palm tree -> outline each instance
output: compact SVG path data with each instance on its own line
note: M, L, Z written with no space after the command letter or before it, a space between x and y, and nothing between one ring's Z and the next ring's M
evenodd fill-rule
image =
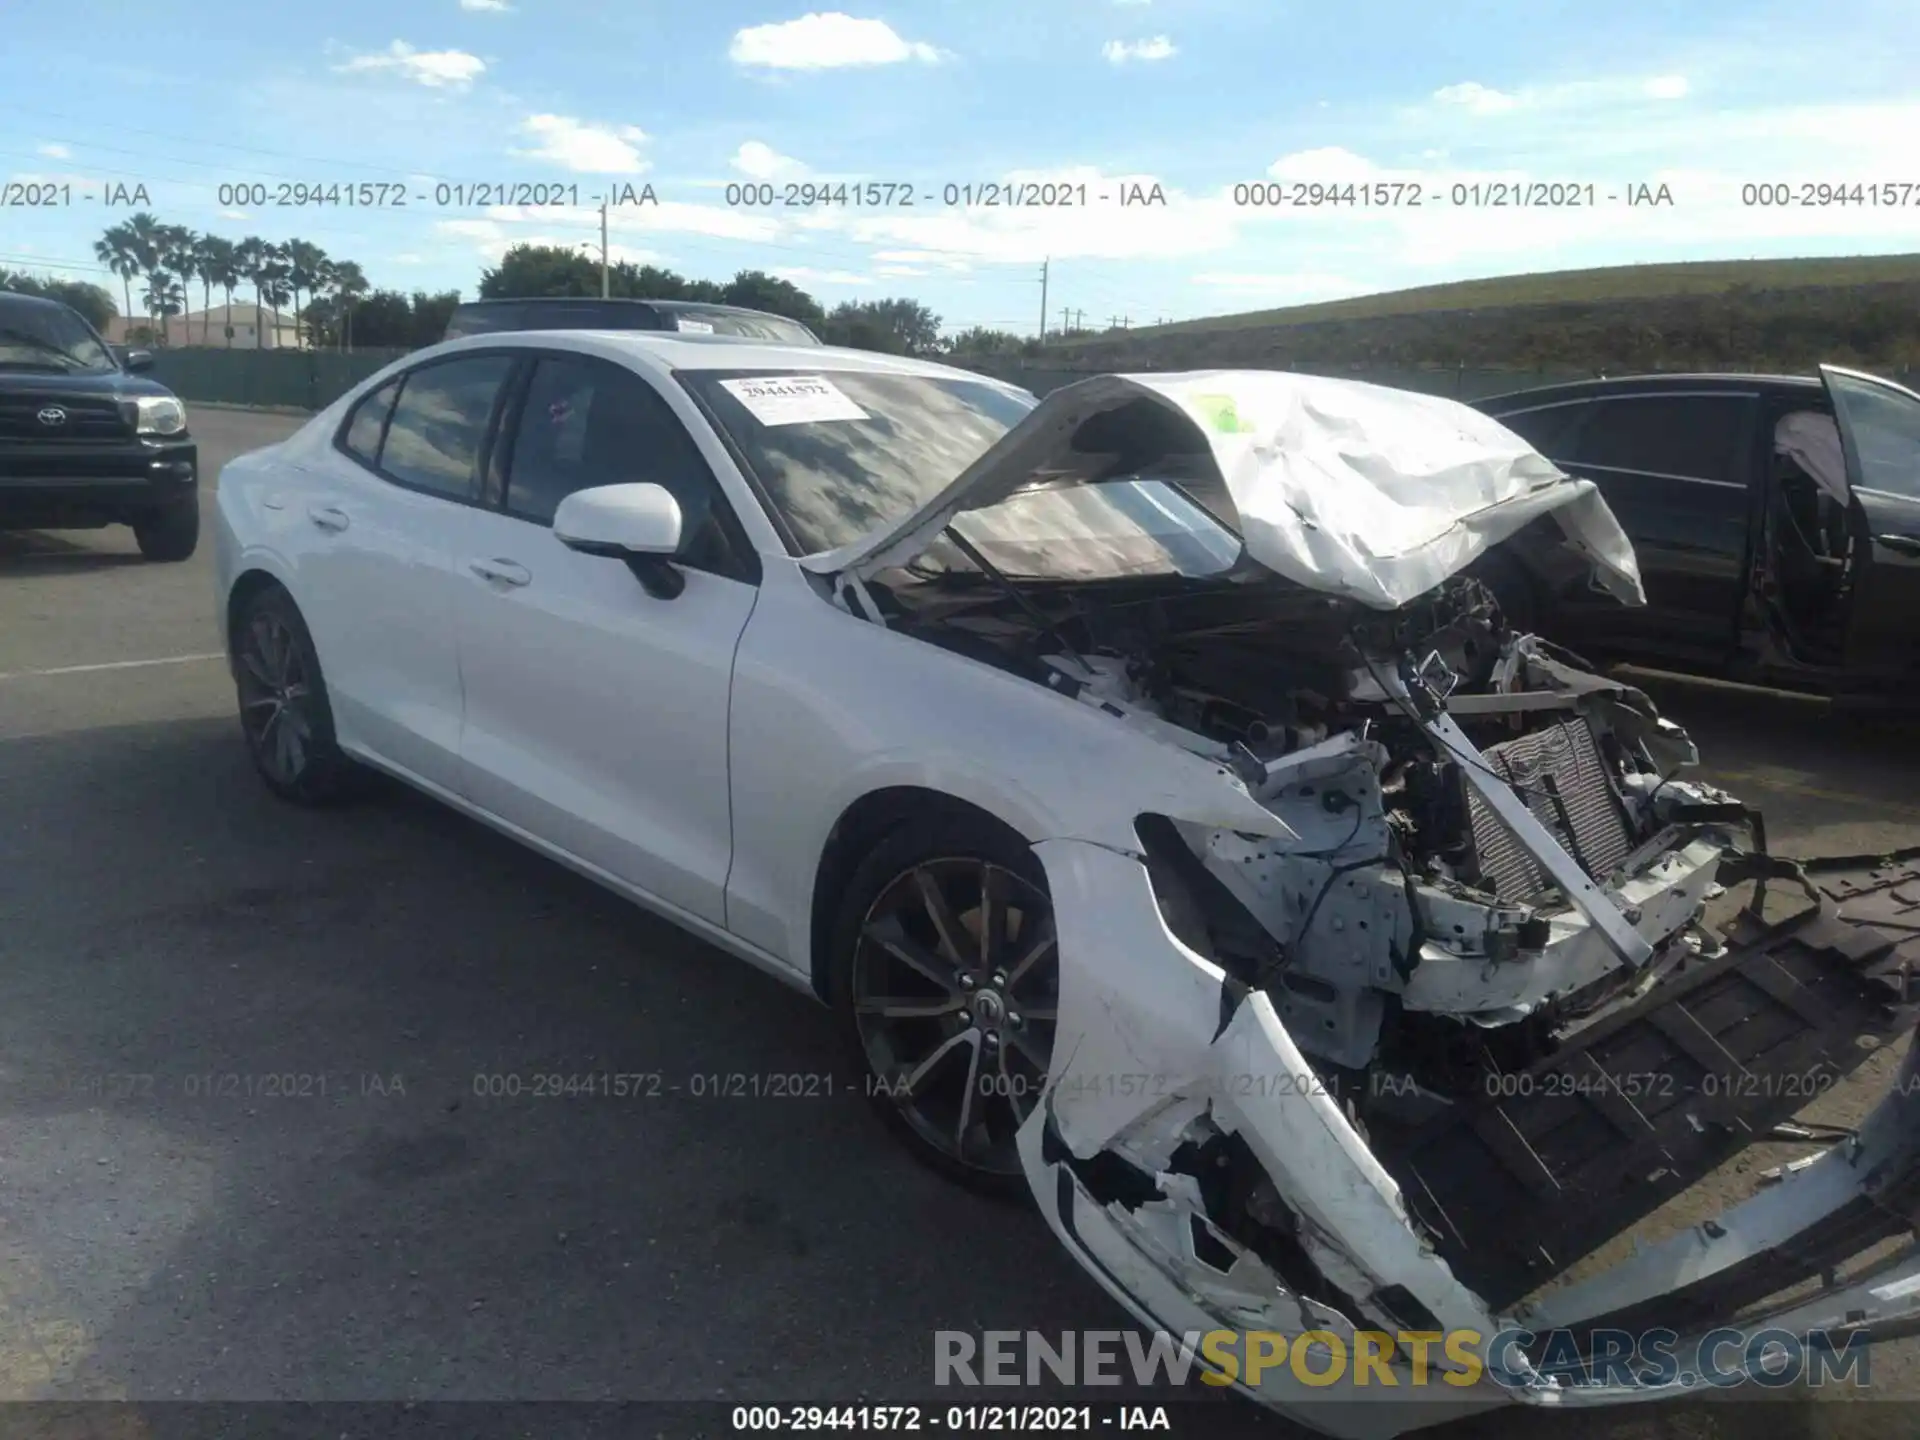
M320 347L328 331L338 334L335 324L338 314L335 290L337 267L331 259L323 256L312 273L309 304L306 308L308 317L308 341L315 349Z
M343 325L342 348L350 351L352 347L351 338L353 306L370 291L370 285L359 264L352 261L339 261L332 265L332 283L334 292L340 303Z
M125 224L111 226L94 245L94 253L107 267L123 281L124 314L130 325L133 311L130 286L131 278L141 273L142 265L135 251L134 235Z
M298 324L301 293L313 291L323 278L323 268L328 262L324 251L314 243L295 238L281 248L288 268L287 282L291 292L296 318L296 341L299 337Z
M166 225L159 232L159 266L175 277L183 290L197 275L196 243L199 236L186 226ZM190 328L183 322L183 343L191 344Z
M225 237L207 235L202 238L200 274L209 286L218 286L224 291L225 341L229 349L232 343L232 308L234 292L242 277L237 261L237 245ZM203 343L207 343L206 329L203 325Z
M275 314L274 345L278 349L280 340L280 312L288 303L291 297L290 283L291 267L285 255L284 246L269 245L256 273L256 294L264 299L271 312Z
M203 288L203 313L202 346L210 344L211 302L211 293L214 283L212 246L216 243L216 237L204 234L194 235L192 246L192 273L201 281Z
M164 336L170 328L167 324L168 317L182 313L186 297L184 288L178 278L163 269L155 268L147 274L147 288L143 297L149 316L159 320L160 333Z
M127 251L137 268L133 273L149 277L159 265L163 227L156 217L147 212L137 212L129 217L123 226ZM164 344L164 333L158 343Z
M262 268L266 262L272 247L260 237L248 236L235 246L235 266L237 274L252 283L255 291L256 322L255 337L256 349L264 345L264 323L262 313Z

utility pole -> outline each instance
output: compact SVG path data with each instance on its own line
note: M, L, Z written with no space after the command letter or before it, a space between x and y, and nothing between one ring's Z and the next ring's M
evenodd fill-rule
M1047 310L1047 301L1050 261L1049 257L1043 260L1040 280L1041 292L1040 315L1040 341L1044 343L1046 330L1045 325Z
M1071 320L1072 312L1069 307L1062 306L1062 331L1063 335L1068 332L1073 328Z
M600 246L601 250L600 265L601 298L609 298L610 290L608 259L608 207L604 198L600 207Z

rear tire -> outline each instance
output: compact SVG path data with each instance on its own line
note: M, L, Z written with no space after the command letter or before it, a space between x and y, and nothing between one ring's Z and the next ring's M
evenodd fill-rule
M158 562L179 562L187 559L196 551L200 528L200 517L197 493L177 497L134 519L132 526L139 549L144 558Z
M847 882L832 928L828 992L848 1054L876 1111L917 1160L971 1189L1005 1199L1028 1193L1013 1139L1048 1079L1058 1004L1058 959L1044 871L1028 845L1010 830L978 814L948 811L909 819L881 837Z
M343 799L355 789L360 771L337 745L329 698L311 636L295 603L285 590L275 585L263 588L244 601L234 623L232 645L242 732L257 772L275 794L294 803L317 806Z

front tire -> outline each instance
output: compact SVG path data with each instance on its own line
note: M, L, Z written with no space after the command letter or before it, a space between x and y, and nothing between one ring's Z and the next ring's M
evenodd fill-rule
M337 746L329 698L311 636L295 603L277 584L258 591L244 602L233 629L234 665L242 731L257 772L275 794L296 804L319 805L336 801L352 791L357 769Z
M843 1039L877 1112L917 1159L969 1188L1007 1198L1026 1193L1014 1137L1038 1101L1048 1077L1058 1006L1058 955L1044 872L1029 847L1012 832L981 816L949 812L912 819L885 835L856 869L843 894L832 930L829 991Z
M200 516L197 494L189 494L170 500L153 510L135 518L132 525L137 544L144 558L158 562L177 562L187 560L196 551L200 530Z

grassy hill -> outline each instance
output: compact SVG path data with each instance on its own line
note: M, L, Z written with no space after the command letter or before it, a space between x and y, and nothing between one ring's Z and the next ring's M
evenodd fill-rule
M1079 368L1187 368L1192 366L1313 364L1540 368L1554 366L1805 368L1821 361L1896 366L1920 365L1920 255L1676 263L1528 274L1438 285L1259 312L1188 321L1049 343L1044 361Z

